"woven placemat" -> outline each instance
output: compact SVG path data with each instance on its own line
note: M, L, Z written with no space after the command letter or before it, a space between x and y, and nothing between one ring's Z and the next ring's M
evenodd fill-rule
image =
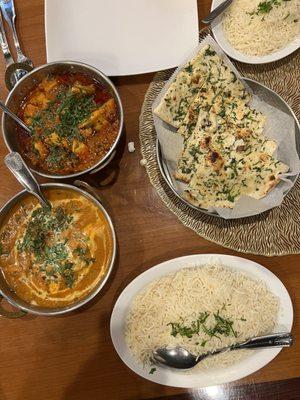
M143 158L147 160L146 168L151 182L166 205L179 219L184 225L192 229L204 238L236 251L269 256L293 254L300 253L300 178L286 197L282 205L257 216L233 220L226 220L206 215L189 207L176 197L165 182L160 173L156 156L156 136L151 109L152 103L175 69L170 69L156 74L146 94L140 117L140 134L141 150ZM259 81L272 89L282 96L293 109L299 119L300 117L300 52L298 51L278 62L262 65L248 65L232 61L236 66L243 76ZM211 30L205 29L200 32L200 39L204 38Z

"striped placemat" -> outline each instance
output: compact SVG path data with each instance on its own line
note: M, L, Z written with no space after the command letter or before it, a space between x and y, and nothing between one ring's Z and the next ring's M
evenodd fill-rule
M156 134L153 122L151 107L154 100L174 70L159 71L155 76L146 94L140 117L140 137L142 157L147 160L146 168L150 181L167 207L175 214L184 225L192 229L204 238L236 251L269 256L293 254L300 253L300 178L286 197L282 205L260 215L236 220L224 220L220 218L211 217L189 207L174 195L160 174L156 156ZM271 88L284 98L294 111L298 119L300 118L300 54L299 50L291 55L275 63L259 65L250 65L232 61L236 66L243 76L256 80ZM205 29L200 32L200 39L211 33L209 29Z

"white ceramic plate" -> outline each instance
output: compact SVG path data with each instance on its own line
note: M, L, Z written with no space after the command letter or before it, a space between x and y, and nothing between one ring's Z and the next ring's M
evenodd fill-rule
M279 348L256 350L247 358L225 369L214 369L199 373L185 373L157 367L157 371L152 375L149 374L149 368L144 369L132 356L126 344L125 337L125 330L126 318L130 309L131 302L138 293L149 283L167 274L188 266L198 266L213 262L216 262L236 270L242 272L255 279L264 281L269 289L280 299L280 307L278 319L274 332L291 331L293 320L293 310L291 300L287 291L283 284L272 272L260 265L247 259L227 255L207 254L201 254L182 257L170 260L157 265L143 273L133 280L124 290L119 297L114 307L110 324L111 337L115 348L120 357L127 366L139 375L150 381L169 386L187 388L197 388L227 383L244 377L258 370L270 362L282 349Z
M227 40L224 34L222 26L222 15L221 15L213 21L212 25L212 31L216 41L226 54L234 59L245 63L252 64L261 64L273 62L281 59L287 56L297 50L300 46L300 38L297 38L290 43L285 47L273 53L263 56L256 56L246 55L236 50ZM225 0L213 0L211 10L215 9L219 5Z
M84 62L94 66L110 76L137 74L155 71L177 66L191 51L198 44L198 23L197 4L196 0L81 0L45 0L45 21L47 60L48 62L67 59Z

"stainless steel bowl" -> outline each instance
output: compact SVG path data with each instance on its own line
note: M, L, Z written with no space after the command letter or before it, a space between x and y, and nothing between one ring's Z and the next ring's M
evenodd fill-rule
M66 189L76 191L94 203L101 211L105 217L109 225L113 242L113 252L110 264L105 274L95 287L87 296L76 302L64 307L58 308L49 308L32 305L26 302L17 295L6 282L3 272L0 267L0 295L2 296L12 305L23 311L33 314L48 316L63 314L76 310L91 300L101 291L108 279L112 271L116 256L117 249L116 236L112 221L106 210L96 198L87 192L74 186L62 183L49 183L40 185L43 190L43 188ZM16 195L6 203L0 211L0 227L11 208L27 196L32 196L25 190L24 190ZM12 317L21 316L21 313L12 313ZM10 313L3 315L9 317L10 317ZM0 315L2 314L0 310Z
M254 94L258 96L267 103L272 106L278 109L292 117L294 119L295 129L296 146L299 157L300 157L300 124L295 114L291 108L284 100L284 99L271 89L260 83L251 79L247 78L242 78L246 83L252 90ZM173 182L172 175L164 158L161 150L159 141L157 139L156 148L156 154L158 166L160 170L162 176L168 186L171 190L184 204L193 209L199 211L204 214L219 218L223 218L215 212L211 212L202 208L196 206L190 203L184 198L181 195L177 190ZM293 184L297 181L298 175L289 178ZM284 196L286 196L291 188L284 193Z
M57 74L71 72L76 72L85 74L103 84L109 90L116 102L118 109L120 121L120 125L117 137L113 145L106 155L91 167L85 170L76 173L65 175L48 173L38 169L29 164L30 169L40 175L47 178L58 179L74 178L89 172L96 172L108 164L115 154L115 150L122 134L123 122L123 110L121 101L118 93L114 85L109 78L97 69L87 64L73 61L59 61L43 65L34 69L23 77L10 92L6 100L6 104L13 112L18 113L22 102L31 90L35 88L38 83L44 78L50 74ZM2 131L4 140L6 145L10 151L20 151L17 141L16 128L15 122L8 116L3 113L2 120Z

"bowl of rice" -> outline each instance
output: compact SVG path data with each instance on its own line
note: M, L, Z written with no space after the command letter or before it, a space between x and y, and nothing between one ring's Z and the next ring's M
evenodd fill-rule
M300 4L298 0L268 0L264 1L258 0L234 0L229 8L212 23L212 29L215 39L225 52L231 57L239 61L252 64L261 64L275 61L285 57L298 49L300 45ZM213 0L212 5L212 9L218 6L224 0Z
M151 381L165 385L186 388L200 387L223 384L246 376L258 370L268 363L280 352L281 348L232 351L208 358L189 371L185 371L165 368L154 364L152 360L153 349L163 346L182 346L194 354L200 354L244 341L252 337L278 332L291 331L293 316L292 304L287 291L279 279L267 269L256 263L242 258L224 255L203 254L183 257L167 261L151 268L134 279L123 291L115 304L111 319L111 335L114 346L122 361L137 374Z

